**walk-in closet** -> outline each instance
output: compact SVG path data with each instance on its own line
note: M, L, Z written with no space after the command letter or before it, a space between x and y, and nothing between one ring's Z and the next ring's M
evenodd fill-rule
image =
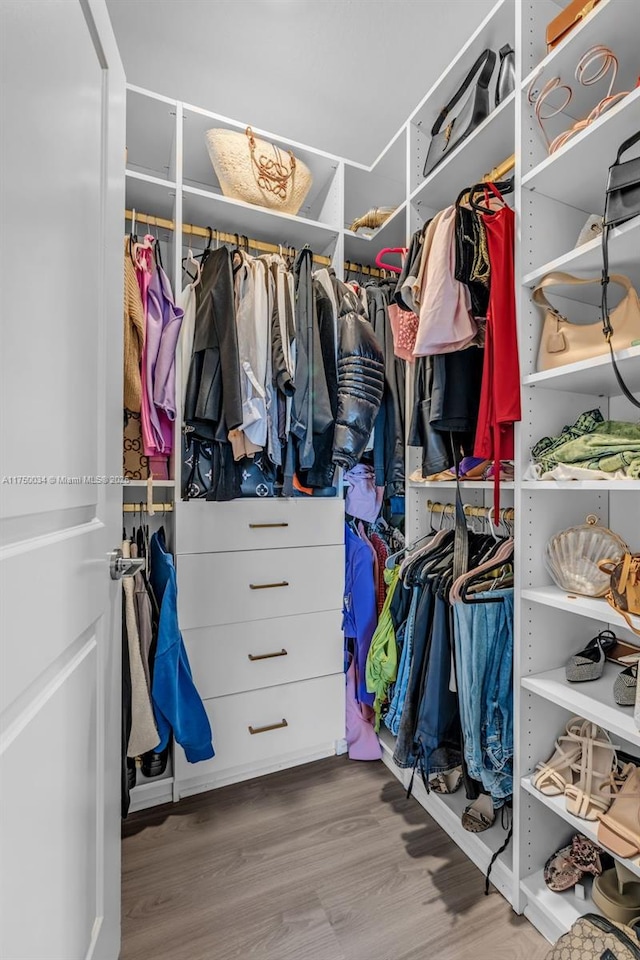
M534 960L640 959L640 45L638 0L145 0L0 0L2 48L2 363L0 525L2 691L0 740L1 960Z

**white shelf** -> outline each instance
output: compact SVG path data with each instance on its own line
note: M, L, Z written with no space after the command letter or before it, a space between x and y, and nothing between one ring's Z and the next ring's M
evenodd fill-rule
M637 37L638 19L637 6L624 0L600 0L599 4L581 23L577 25L559 45L547 54L544 58L522 81L522 90L526 93L532 81L538 77L537 89L541 88L551 77L559 76L572 87L574 95L569 108L572 114L579 119L586 116L596 101L591 88L582 86L574 80L574 71L581 56L594 45L603 44L613 49L619 61L619 70L615 90L628 90L634 86L637 78Z
M576 817L567 811L564 796L545 796L532 785L530 776L522 779L521 784L523 789L541 803L562 818L572 827L575 832L582 834L598 845L598 821L589 821ZM623 864L632 872L640 878L640 858L629 860L618 856L607 848L603 847L612 856Z
M568 480L564 481L546 480L530 480L521 482L521 488L528 491L539 490L545 491L556 490L595 490L606 493L613 491L620 491L640 493L640 481L630 479L628 480Z
M544 160L523 176L522 186L589 213L601 211L604 201L609 166L613 163L618 146L640 125L640 88L635 90L589 126L575 136L562 148ZM567 127L571 125L571 118L567 118Z
M299 249L308 243L314 253L322 254L332 250L339 232L337 228L321 222L279 212L226 197L208 190L184 186L183 191L183 221L203 225L207 225L224 232L236 233L267 242L293 246Z
M554 942L567 931L578 918L588 912L599 913L589 895L585 900L578 898L572 890L559 893L549 890L544 880L544 872L540 870L521 881L520 887L528 900L524 911L525 915L549 941Z
M548 272L563 271L573 274L594 276L600 274L602 266L602 242L600 236L538 267L524 276L522 282L525 287L533 288ZM640 258L640 215L610 232L609 237L609 249L610 273L619 273L629 276L636 286L640 286L638 279ZM575 294L569 291L564 295L573 300ZM578 287L574 298L578 299L577 293Z
M445 797L432 791L428 794L418 773L413 780L412 795L425 810L465 853L469 858L482 872L486 874L492 855L504 844L505 834L499 827L499 816L494 827L482 833L471 833L462 827L461 816L470 801L466 797L462 788L455 793ZM514 903L514 887L512 866L512 849L510 845L502 856L494 864L491 874L491 882L510 903ZM395 777L406 787L411 777L412 770L397 767L392 758L396 738L381 725L380 740L383 751L382 760Z
M402 202L396 209L390 218L374 232L368 235L354 232L348 229L344 229L344 256L346 260L356 263L364 263L373 264L377 253L384 247L404 247L406 243L406 202ZM394 263L400 264L400 258L396 259Z
M419 184L411 193L410 201L418 206L425 205L434 211L454 203L461 190L477 182L496 165L514 152L515 93L512 93L507 99L490 113L486 120Z
M536 588L526 588L521 591L523 599L600 621L604 623L609 623L623 629L628 629L625 620L603 598L593 598L569 594L554 585ZM640 617L632 617L635 626L640 630Z
M564 667L521 678L521 683L524 688L549 701L558 704L568 711L600 725L615 737L620 737L635 745L640 746L640 733L635 726L632 707L623 707L616 704L613 695L614 680L623 668L618 665L607 661L602 677L597 680L580 683L571 683L566 680Z
M608 349L606 353L595 358L564 365L554 369L528 375L523 377L523 385L539 387L596 396L615 396L621 392L614 373ZM640 345L616 352L616 360L621 374L632 392L640 391Z
M129 814L158 805L173 802L173 791L174 777L170 774L148 779L143 777L139 768L137 772L138 781L130 792L130 803Z
M173 220L174 214L176 193L177 189L175 183L152 175L141 173L128 169L126 173L125 188L125 201L127 208L137 210L142 213ZM145 224L144 230L148 229Z

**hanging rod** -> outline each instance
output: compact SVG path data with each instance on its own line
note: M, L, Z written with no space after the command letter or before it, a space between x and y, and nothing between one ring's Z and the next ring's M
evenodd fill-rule
M483 181L488 182L501 181L515 166L515 153L514 153L492 169L491 171L483 176Z
M128 513L149 512L147 503L134 503L128 502L123 504L123 512ZM159 503L153 502L153 513L157 512L164 513L173 512L174 508L173 503Z
M173 220L139 212L135 210L135 221L152 226L173 231L175 230L175 224ZM257 240L248 239L249 247L261 252L274 253L279 253L288 249L288 245L284 244L280 245ZM182 223L182 233L207 239L211 236L209 229L188 223ZM382 277L382 271L377 268L365 266L345 260L344 265L345 270L357 268L359 272L365 273L371 276ZM235 234L231 234L210 228L215 239L223 243L236 243L238 238ZM324 266L331 266L332 262L331 258L314 253L313 258L314 262ZM133 211L128 209L124 211L126 220L133 220Z
M494 519L495 512L493 507L475 506L468 504L464 504L464 514L469 517L475 517L489 519ZM435 502L428 500L426 506L427 513L432 513L455 514L455 504ZM513 508L508 508L500 510L500 519L510 521L515 520L515 512Z

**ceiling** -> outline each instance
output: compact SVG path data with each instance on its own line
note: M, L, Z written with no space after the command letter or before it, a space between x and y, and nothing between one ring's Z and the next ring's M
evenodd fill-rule
M371 164L449 63L494 4L494 0L106 0L129 82L355 161Z

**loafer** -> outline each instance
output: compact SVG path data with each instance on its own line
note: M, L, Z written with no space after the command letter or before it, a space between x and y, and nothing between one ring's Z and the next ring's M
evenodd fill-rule
M635 706L638 665L637 663L626 668L619 673L614 682L613 692L615 701L618 705L625 706Z
M566 679L570 682L579 682L592 681L600 678L603 673L607 654L615 645L617 639L611 630L604 630L591 640L584 649L570 658L567 662L565 668Z

